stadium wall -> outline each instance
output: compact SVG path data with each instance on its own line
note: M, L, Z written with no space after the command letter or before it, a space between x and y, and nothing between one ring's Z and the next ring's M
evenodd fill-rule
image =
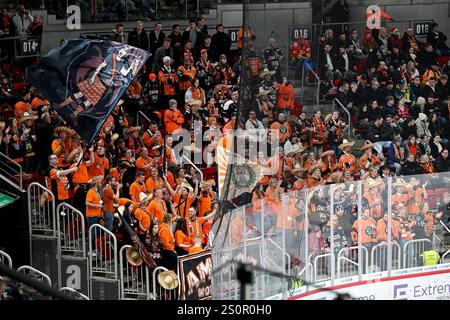
M450 33L450 1L440 0L367 0L346 0L350 7L350 18L352 22L361 21L365 15L367 7L372 4L376 4L383 10L393 18L398 21L415 20L435 20L440 26L441 30L448 36ZM399 26L399 30L403 34L406 26ZM387 24L389 27L396 26L395 21Z

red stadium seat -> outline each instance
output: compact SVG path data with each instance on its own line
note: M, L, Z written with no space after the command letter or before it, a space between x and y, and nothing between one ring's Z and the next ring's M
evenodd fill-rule
M202 172L204 176L204 180L209 180L213 179L216 180L217 178L217 168L207 167L209 168L205 168L201 169Z
M438 62L441 67L445 66L450 59L450 56L441 56L439 57L438 58Z

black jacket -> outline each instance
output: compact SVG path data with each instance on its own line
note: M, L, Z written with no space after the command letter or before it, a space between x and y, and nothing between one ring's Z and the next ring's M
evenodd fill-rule
M212 37L212 43L217 49L218 54L219 56L222 54L228 55L229 52L231 47L231 39L229 35L227 33L223 32L216 32Z
M192 48L196 51L199 51L200 46L203 45L204 41L204 34L196 29L196 33L197 33L196 37L196 41L195 46L193 44ZM183 33L182 37L183 39L183 43L185 43L188 39L189 41L190 31L191 30L185 30Z
M160 34L158 39L156 38L156 34L154 30L152 30L149 34L149 38L150 50L149 50L153 55L157 49L163 45L164 40L166 37L165 33L162 31L160 31Z
M346 72L345 67L345 60L343 56L339 54L337 55L336 55L334 60L336 65L334 65L335 69L340 71L342 74ZM354 63L351 55L347 55L348 61L348 69L351 70L352 70Z
M443 159L442 155L439 155L436 160L435 163L435 167L438 172L445 172L450 170L450 158L444 159Z
M417 162L413 161L414 162L407 161L403 164L402 171L403 175L411 175L424 174L423 169Z
M447 37L444 33L440 32L436 32L432 30L431 29L427 35L427 43L428 43L432 44L434 49L449 49L445 42L447 41Z
M144 50L149 51L149 40L148 35L144 29L142 30L140 34L139 35L136 29L135 29L129 33L128 40L128 45L137 47Z

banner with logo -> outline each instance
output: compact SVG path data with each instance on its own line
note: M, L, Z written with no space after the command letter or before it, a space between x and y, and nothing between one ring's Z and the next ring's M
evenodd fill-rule
M289 299L294 300L331 300L336 298L336 292L342 294L349 294L349 299L358 300L450 300L450 264L439 265L398 270L392 271L392 276L388 277L386 272L381 273L375 277L371 277L362 281L358 281L358 277L352 277L348 279L337 279L335 286L320 285L320 289L315 289L311 287L308 292L304 292L296 295L293 294ZM276 299L279 297L271 297Z
M105 121L147 60L151 54L143 50L120 43L95 39L75 39L66 41L62 46L53 49L46 55L42 57L40 63L27 69L27 74L30 81L51 103L53 107L59 114L88 144L92 142Z
M208 300L212 298L211 278L212 274L212 259L210 250L206 250L198 253L182 256L178 258L178 264L179 268L178 272L181 283L181 300Z

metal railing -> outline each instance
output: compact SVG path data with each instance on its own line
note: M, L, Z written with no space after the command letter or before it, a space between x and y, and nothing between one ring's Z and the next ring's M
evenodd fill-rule
M0 175L4 178L8 180L10 182L17 188L21 190L23 186L23 182L22 167L15 161L4 154L0 152Z
M30 226L30 235L41 235L56 236L55 202L55 196L51 191L39 183L33 182L28 187L27 191Z
M389 250L388 251L389 243L379 243L372 248L371 253L371 272L386 271L389 269L388 262L389 258L388 260ZM391 259L392 263L391 264L392 270L399 269L401 268L401 249L399 243L392 243L391 252Z
M177 279L179 284L178 287L172 290L167 290L160 286L157 280L157 275L161 272L168 271L168 269L164 267L161 266L154 269L152 274L153 294L153 300L178 300L180 296L180 286L181 282L177 274Z
M137 126L141 126L141 118L147 122L149 125L151 121L146 114L141 111L138 111L136 119L136 124ZM143 125L143 120L142 123Z
M16 271L21 272L31 277L36 279L38 281L49 286L50 287L52 286L52 282L49 276L46 274L30 266L26 265L19 267Z
M360 268L362 270L361 274L367 273L369 269L368 266L368 262L369 256L367 248L362 246L353 246L355 247L343 248L338 252L337 265L337 278L345 277L354 275L359 273ZM361 257L359 254L358 250L361 250ZM356 260L361 259L360 262Z
M94 224L89 229L89 261L91 278L94 276L98 276L116 280L118 279L117 246L117 240L114 234L99 224Z
M129 245L126 245L121 248L119 253L120 261L120 271L121 293L121 299L141 299L150 300L150 278L149 271L144 262L139 266L134 266L129 263L126 257L126 250L133 247Z
M349 139L351 136L351 131L352 133L351 124L351 115L348 109L342 104L338 98L334 98L333 102L334 101L336 101L343 110L344 110L348 117L347 125L348 137Z
M72 288L68 287L63 287L59 289L59 290L67 295L79 300L91 300L87 296L83 294Z
M331 254L321 254L323 255L319 255L314 258L314 282L324 281L333 279L332 278L331 265L331 259L333 259L333 255ZM329 259L329 263L327 262Z
M12 268L12 259L9 254L8 254L0 249L0 263L6 265L8 265L9 268Z
M62 203L58 205L56 212L58 236L59 240L61 253L80 256L84 258L86 257L85 222L83 214L77 209L66 203Z
M405 243L403 250L403 267L406 268L416 267L421 265L421 259L423 252L432 248L432 241L428 239L417 239L415 240L411 240ZM426 247L428 243L429 248Z

